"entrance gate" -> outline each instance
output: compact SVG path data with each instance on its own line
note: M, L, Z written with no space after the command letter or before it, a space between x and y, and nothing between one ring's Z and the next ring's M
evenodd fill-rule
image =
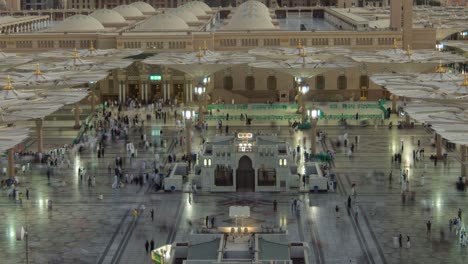
M236 190L240 192L254 192L255 190L255 172L253 168L252 161L248 156L244 156L240 158L237 170L236 171Z

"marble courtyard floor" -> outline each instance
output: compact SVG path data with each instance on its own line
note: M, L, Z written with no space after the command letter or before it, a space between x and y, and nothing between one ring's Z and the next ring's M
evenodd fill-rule
M448 220L456 217L458 208L462 208L465 216L468 211L466 192L455 191L455 182L460 172L460 165L456 160L457 152L448 152L448 162L439 162L436 167L428 158L435 150L430 144L431 133L420 126L413 129L397 130L395 126L391 131L386 126L372 127L352 127L345 131L333 123L319 124L329 137L318 149L334 149L337 154L332 170L338 175L338 188L337 192L314 194L295 190L285 193L196 193L190 205L187 193L170 193L156 192L148 186L127 185L124 189L112 190L111 185L113 178L107 171L108 164L113 162L116 155L125 155L124 141L110 142L106 148L105 158L98 159L96 153L86 150L81 156L73 157L71 168L56 169L49 183L43 165L33 164L31 171L19 176L22 181L20 191L30 189L30 199L20 204L7 197L5 191L0 192L0 263L26 263L25 241L16 241L15 234L16 227L27 226L29 231L29 263L151 263L149 256L145 253L144 244L146 240L154 239L156 247L176 241L183 241L193 229L204 225L205 216L215 216L217 226L231 225L232 221L228 216L228 206L233 205L251 205L251 216L248 225L278 225L287 227L291 241L309 242L311 263L466 263L468 248L460 247L454 233L449 233ZM279 133L280 138L296 147L305 136L310 147L309 132L294 132L288 128L286 122L278 122L282 129L271 127L269 123L254 123L252 127L246 127L237 121L229 121L230 131L259 131L263 133ZM76 134L70 121L49 121L44 130L44 146L50 146L70 143ZM416 192L416 199L402 204L397 165L390 162L392 156L399 148L401 139L405 143L402 168L408 169L411 189ZM145 128L149 136L154 129L164 129L163 138L169 142L162 153L183 153L184 149L171 143L178 133L171 118L166 125L153 119ZM352 158L348 158L343 148L337 148L333 141L347 131L351 140L358 134L360 139ZM144 160L153 161L154 154L139 147L137 161L123 164L125 171L137 173L139 164ZM98 181L94 188L79 180L77 167L85 167ZM352 183L357 183L357 198L350 213L345 210L345 203L350 193ZM411 238L411 248L395 248L391 239L401 233L405 241L408 234ZM424 161L413 161L412 152L417 146L418 138L426 151ZM291 212L291 200L295 198L300 198L305 206L300 214ZM129 136L133 142L140 142L140 134L134 130ZM132 209L146 207L138 218L133 218ZM192 149L197 150L201 139L196 133ZM433 222L431 234L426 234L426 220ZM422 210L422 203L432 203L433 209L429 211ZM215 135L213 120L206 138ZM53 210L47 210L47 200L53 200ZM341 208L339 218L334 214L336 204ZM273 202L278 200L278 211L273 213ZM388 175L393 169L393 182L389 184ZM155 212L154 222L150 217L151 207ZM31 148L35 148L35 141L30 139ZM104 196L103 200L97 199L100 194ZM303 160L299 158L297 163L302 164Z

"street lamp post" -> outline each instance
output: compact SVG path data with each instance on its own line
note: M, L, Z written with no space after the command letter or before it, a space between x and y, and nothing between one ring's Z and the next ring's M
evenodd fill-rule
M199 107L198 110L198 117L199 123L203 123L204 121L204 115L203 106L204 96L206 91L206 87L202 85L199 85L195 87L195 93L197 94L198 98Z
M316 153L316 141L317 129L317 125L318 119L320 115L320 110L316 109L312 109L307 111L310 118L311 128L311 155L315 155Z
M305 100L305 94L307 94L310 88L309 85L305 84L301 84L298 86L298 90L300 95L300 103L302 119L302 123L305 123L306 121L306 117Z
M185 119L186 137L186 153L187 159L191 160L191 133L192 119L194 115L194 112L191 110L184 110L183 112L183 116Z

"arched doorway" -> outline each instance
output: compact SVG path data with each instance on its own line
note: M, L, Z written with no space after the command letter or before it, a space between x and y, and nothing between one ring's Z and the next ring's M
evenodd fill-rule
M237 191L246 192L251 192L255 191L255 172L253 168L252 161L248 156L244 156L240 158L237 170L236 171L236 189Z

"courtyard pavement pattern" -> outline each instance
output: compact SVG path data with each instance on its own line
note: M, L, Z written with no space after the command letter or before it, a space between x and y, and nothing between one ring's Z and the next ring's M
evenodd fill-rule
M457 153L449 152L447 162L439 162L436 167L428 158L435 150L430 144L431 133L419 126L405 130L389 129L385 126L373 127L352 127L347 130L351 142L357 134L361 137L353 157L348 159L343 147L337 148L333 141L346 132L330 122L326 126L319 121L320 128L328 133L328 139L318 149L333 149L338 153L332 170L338 175L338 188L336 192L313 194L294 190L284 193L195 193L190 205L187 193L161 193L144 186L126 185L124 189L112 190L111 185L113 178L107 171L108 163L113 164L116 155L125 155L124 141L109 142L104 158L98 159L96 153L88 150L72 160L72 167L56 170L49 184L43 166L34 163L31 171L19 177L23 181L20 190L24 193L27 186L30 191L30 199L20 204L6 197L5 190L0 195L0 254L3 263L25 263L25 242L15 240L15 228L26 224L29 231L29 263L152 263L144 248L145 241L153 239L156 247L176 241L184 241L192 230L205 225L205 216L215 216L215 226L228 226L234 224L228 216L229 205L251 205L251 217L246 224L257 226L282 226L287 228L291 241L309 242L311 263L465 263L468 249L460 247L454 234L448 232L448 220L455 217L459 208L468 213L466 193L455 191L455 181L460 172L460 164L454 160ZM279 137L296 147L306 136L308 148L311 144L308 132L294 132L287 127L286 121L277 122L282 128L270 127L270 122L254 123L252 127L245 127L238 121L229 121L230 131L259 131L263 133L279 133ZM397 165L390 162L392 155L400 148L400 140L404 140L403 168L408 169L411 189L416 192L416 201L402 204ZM77 133L70 128L72 121L46 122L44 146L69 143ZM171 144L178 133L174 126L174 121L171 117L165 126L154 120L145 123L148 136L155 129L164 128L163 138L168 142L165 154L175 151L181 156L185 148ZM124 164L125 172L137 174L141 160L153 161L154 154L139 147L137 160L130 165L127 159ZM80 182L77 171L79 167L86 167L91 175L96 175L96 187L88 187L85 182ZM411 236L411 248L394 248L392 238L399 234ZM416 148L418 138L426 151L425 161L412 162L412 150ZM349 213L345 205L352 183L357 183L357 198ZM304 206L300 213L291 211L291 200L298 197ZM215 136L214 121L210 121L206 138ZM140 134L135 129L129 136L134 143L140 142ZM423 211L421 205L424 200L434 205L432 211ZM427 236L425 222L430 219L433 224L431 234ZM145 206L141 215L135 218L131 210ZM193 149L198 150L201 138L196 132ZM47 200L53 200L53 210L47 210ZM393 168L393 182L389 185L388 174ZM273 202L278 200L278 211L273 213ZM339 219L335 213L335 205L340 207ZM155 212L154 222L150 217L151 207ZM424 164L428 164L423 181ZM302 157L298 156L299 165L303 163ZM30 148L36 148L33 139ZM104 196L103 200L97 199L100 194Z

